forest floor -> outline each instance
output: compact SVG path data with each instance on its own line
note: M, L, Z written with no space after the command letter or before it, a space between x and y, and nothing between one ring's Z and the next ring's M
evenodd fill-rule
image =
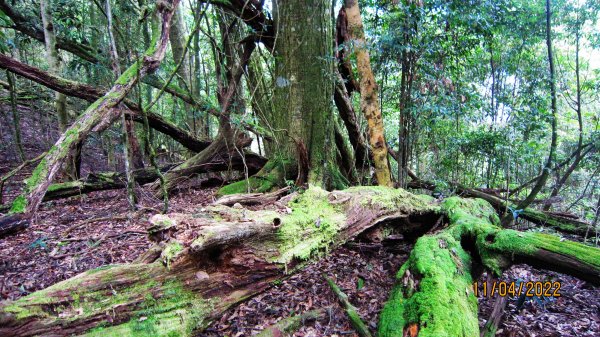
M77 197L44 203L31 227L20 234L0 240L0 300L15 299L90 269L113 263L127 263L133 261L152 244L147 237L148 217L158 212L161 203L143 188L138 188L142 210L133 214L129 212L124 190L103 191ZM357 308L366 324L375 332L380 311L394 282L395 273L408 257L410 245L383 247L376 249L364 249L360 244L352 243L337 249L319 261L251 299L228 311L199 336L250 336L281 318L313 309L325 309L326 314L315 321L306 323L294 336L352 336L356 335L343 311L323 278L323 273L333 278ZM600 289L570 276L538 270L518 264L506 272L502 279L508 281L534 281L550 279L561 282L560 298L541 299L536 298L526 301L517 311L517 299L511 297L497 336L600 336ZM214 201L214 189L189 188L179 192L170 199L170 212L188 212ZM0 148L0 176L17 165L11 148ZM85 157L84 171L106 169L102 153L98 150ZM495 299L479 296L479 316L482 327L489 315ZM28 159L42 152L43 144L33 141L34 135L25 133L25 146ZM13 178L7 186L8 201L20 191L20 183L32 168L29 168ZM483 282L486 277L485 273L478 281Z

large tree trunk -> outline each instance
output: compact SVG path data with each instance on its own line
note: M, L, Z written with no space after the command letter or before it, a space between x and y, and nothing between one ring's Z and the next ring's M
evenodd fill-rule
M379 103L377 85L371 68L369 55L364 35L364 31L358 3L358 0L345 0L344 4L348 25L348 32L352 42L357 61L357 69L360 76L361 109L368 123L369 143L378 185L392 187L391 171L389 167L388 158L387 144L385 140L383 120Z
M379 336L438 336L467 337L480 336L477 315L477 301L472 284L477 278L478 263L498 274L514 263L527 263L534 266L570 274L596 284L600 284L600 250L580 243L564 241L558 237L535 233L523 233L498 227L500 221L491 205L480 199L463 199L452 197L444 201L441 206L449 221L449 226L438 233L427 235L418 239L408 260L398 272L396 284L382 312L379 327Z
M173 9L177 7L179 0L173 0L161 3L158 7L162 25L160 30L155 31L157 44L149 49L144 56L137 61L119 77L109 92L91 105L69 128L59 139L36 168L31 176L27 181L27 186L23 194L16 199L11 210L12 213L34 213L43 199L44 194L59 170L68 154L99 124L110 125L119 115L119 110L115 108L123 99L141 77L157 68L164 57L166 51L171 18Z
M292 174L297 172L306 177L310 183L327 187L335 185L335 177L340 174L334 159L334 138L332 118L333 84L331 77L333 73L333 63L330 58L333 54L333 27L331 15L331 1L321 0L299 1L283 1L278 1L277 36L274 53L276 60L273 120L272 122L277 150L274 159L284 163L284 171ZM302 156L300 152L306 152L307 163L302 163L298 157ZM282 178L293 180L298 177L290 175ZM305 171L307 166L311 168L307 175ZM297 181L302 184L307 181Z
M159 215L152 218L151 237L158 241L165 241L165 246L158 261L148 264L113 265L92 270L16 301L0 304L0 334L14 336L52 335L57 336L88 333L92 336L132 336L140 333L147 336L188 335L203 328L230 306L268 288L270 284L300 269L323 252L342 244L367 229L382 223L395 223L399 225L410 215L435 217L437 207L421 198L401 190L374 188L357 188L331 193L312 187L292 200L288 205L293 211L254 211L222 206L205 207L200 215L171 214L167 216Z

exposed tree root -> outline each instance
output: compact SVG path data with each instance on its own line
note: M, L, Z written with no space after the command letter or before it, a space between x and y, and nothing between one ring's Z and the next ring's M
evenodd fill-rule
M298 174L298 169L296 165L293 165L288 161L277 159L270 159L259 172L247 179L224 186L216 193L221 196L233 194L256 193L266 193L285 186L287 181L293 181Z
M203 328L230 306L268 288L270 284L301 268L309 261L354 237L365 230L383 223L396 223L400 227L409 214L429 214L437 211L438 207L430 203L432 199L418 197L404 191L384 188L354 188L344 191L328 193L313 186L288 203L293 212L257 211L221 206L208 207L193 215L176 214L158 215L153 218L152 237L164 246L160 258L151 264L112 265L92 270L15 301L0 304L0 335L21 336L86 334L90 336L159 336L176 335L189 336L192 332Z

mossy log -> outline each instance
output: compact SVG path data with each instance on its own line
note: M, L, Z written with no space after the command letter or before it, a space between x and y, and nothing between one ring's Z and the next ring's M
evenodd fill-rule
M290 180L297 176L298 169L296 165L292 165L291 162L278 159L270 159L258 173L246 179L224 186L217 191L217 195L222 196L238 194L257 193L265 193L273 191L284 186L285 186L286 180Z
M86 178L75 181L54 184L50 185L43 199L45 201L71 197L98 191L124 188L126 185L126 180L125 173L113 172L101 172L89 174ZM224 155L219 157L213 158L213 161L198 165L193 170L193 175L197 174L211 172L218 172L230 170L247 171L250 175L258 172L266 163L267 159L254 153L248 151L243 153L243 157L235 151L229 159ZM29 216L22 214L15 214L10 216L0 217L0 239L17 233L28 228L30 220ZM158 175L155 169L146 169L133 170L133 175L137 184L142 185L158 181ZM253 203L248 201L256 199L255 204L259 201L273 200L281 194L274 194L270 196L240 197L245 200L244 204ZM173 163L172 165L165 166L160 170L165 172L178 165Z
M519 216L531 222L542 226L549 227L560 232L578 235L582 236L586 234L590 225L586 222L575 218L564 216L554 213L541 211L530 208L526 208L520 211ZM502 214L514 206L498 197L478 190L465 187L454 183L452 187L456 189L458 195L465 197L485 199L488 202ZM412 188L419 188L431 190L435 190L436 185L430 182L419 180L413 173L409 171L409 175L414 180L407 185Z
M101 336L188 336L206 326L234 304L268 288L271 284L298 270L321 255L372 227L383 223L401 225L409 216L428 215L437 216L438 207L431 199L413 195L405 191L373 187L352 188L344 191L327 192L314 186L290 200L287 206L292 209L258 211L222 206L212 206L200 209L194 214L155 215L152 219L151 238L164 246L160 258L149 264L112 265L89 271L17 300L0 304L0 335L18 336L50 335L55 336L74 335Z
M89 193L95 191L124 188L126 183L126 178L124 173L112 172L99 172L101 173L90 174L87 178L81 180L50 185L46 194L44 197L44 201L69 197ZM245 152L241 157L238 153L234 153L231 158L216 158L212 161L195 167L194 174L232 170L242 171L248 170L249 174L253 174L259 171L266 163L267 159L261 156L251 152ZM133 175L137 184L142 185L154 182L159 178L155 169L138 169L133 171ZM161 168L161 172L166 172L180 164L172 164Z
M397 273L395 286L382 312L379 327L379 336L431 336L442 337L479 336L477 313L477 300L473 292L472 284L481 265L497 274L514 263L524 263L573 275L595 284L600 284L600 250L586 245L562 240L557 237L543 234L510 230L498 227L499 220L492 206L482 199L463 199L453 197L445 200L441 206L450 223L448 227L437 233L424 236L418 239L408 260Z

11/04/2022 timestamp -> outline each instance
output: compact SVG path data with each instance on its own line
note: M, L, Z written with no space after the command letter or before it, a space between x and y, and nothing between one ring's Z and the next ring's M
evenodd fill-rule
M474 282L473 285L475 296L491 297L496 295L504 297L507 296L518 296L523 293L528 297L561 297L560 293L561 283L556 281L552 282L548 281L540 282L542 281L518 282L493 281L495 282Z

